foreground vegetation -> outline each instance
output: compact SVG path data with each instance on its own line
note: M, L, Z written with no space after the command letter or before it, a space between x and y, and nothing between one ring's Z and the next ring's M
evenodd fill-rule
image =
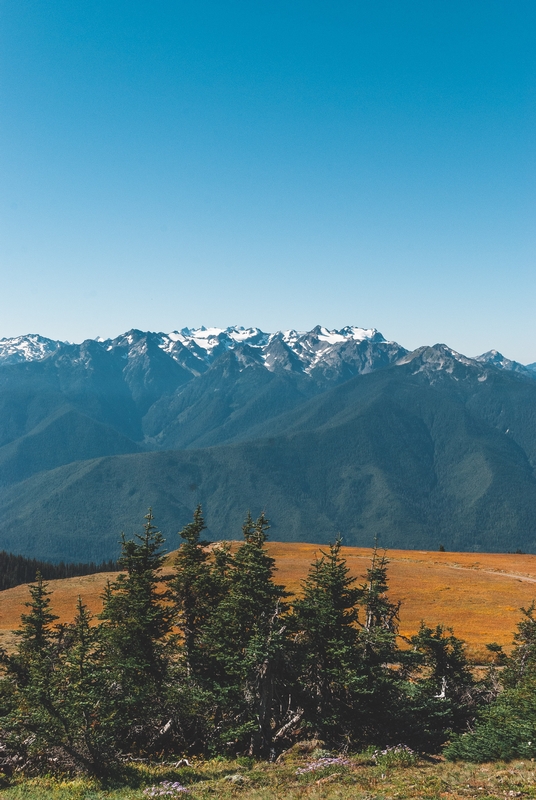
M468 798L536 798L536 771L534 762L521 761L480 765L419 759L408 765L375 763L369 752L348 759L348 764L331 766L308 773L296 774L299 769L305 769L313 757L293 757L276 764L245 759L231 760L192 761L191 768L177 768L167 765L137 765L105 783L85 777L71 778L36 778L16 781L1 793L3 800L145 800L149 797L161 797L197 800L231 800L235 798L242 800L368 800L388 798L413 798L425 800ZM187 791L169 786L175 783Z
M386 556L375 550L363 584L350 575L338 540L313 563L296 599L274 582L274 559L266 552L267 521L263 515L257 520L245 519L243 544L232 551L226 544L210 549L202 539L204 523L200 506L181 534L183 541L171 572L163 575L163 539L148 513L142 536L123 541L120 565L124 571L104 589L102 614L94 621L80 598L73 623L58 626L50 605L50 593L40 575L32 587L14 653L0 655L4 673L0 683L0 764L10 796L31 796L32 791L66 792L65 796L96 797L120 784L150 796L178 796L194 790L204 796L219 790L217 781L227 779L228 793L247 791L259 797L277 796L280 780L288 797L316 791L313 787L340 784L343 788L378 780L378 793L392 770L412 769L429 778L436 754L443 753L449 760L479 761L536 757L536 623L533 606L524 612L510 657L497 645L489 645L496 664L477 678L470 669L463 644L449 629L422 627L416 636L399 637L399 603L389 598ZM78 776L78 783L60 784L58 775ZM184 766L181 756L198 759L195 768Z

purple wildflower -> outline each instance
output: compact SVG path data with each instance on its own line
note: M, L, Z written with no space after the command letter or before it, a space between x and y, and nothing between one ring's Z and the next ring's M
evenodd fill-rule
M189 792L189 789L178 782L164 781L159 784L148 788L144 790L144 795L150 798L165 797L169 797L174 798L179 797L180 794Z
M297 775L301 775L311 773L333 766L345 766L350 763L349 759L341 757L324 757L308 763L305 767L299 768L295 771Z

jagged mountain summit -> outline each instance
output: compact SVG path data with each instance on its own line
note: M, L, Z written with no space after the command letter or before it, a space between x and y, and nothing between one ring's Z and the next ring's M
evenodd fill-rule
M407 351L395 342L388 341L376 330L350 326L338 331L319 326L308 332L285 331L268 334L257 328L187 328L167 334L132 330L113 339L89 339L79 344L51 340L35 335L0 340L0 393L7 408L0 426L0 446L22 435L65 404L108 426L145 448L166 448L206 446L249 437L257 425L358 374L365 374L396 362ZM27 401L31 412L28 420L23 409Z
M269 334L257 328L187 328L167 334L132 330L113 339L89 339L79 344L49 340L36 334L0 341L0 548L42 558L99 560L116 556L118 531L131 532L151 504L161 527L169 534L187 522L197 501L204 505L212 538L226 538L239 527L245 511L268 511L276 539L326 542L341 532L349 544L369 544L377 534L385 546L437 547L438 541L453 549L536 550L536 372L493 351L471 359L442 343L410 351L375 330L351 326L336 331L319 326L308 332L284 331Z
M134 329L113 339L101 339L87 340L79 345L48 339L35 334L0 340L0 365L37 361L42 360L54 354L70 354L75 357L88 356L90 343L94 343L104 352L113 354L119 350L126 359L145 354L150 346L157 347L194 376L201 374L219 357L229 351L235 351L263 365L270 371L281 369L312 374L321 363L354 363L356 371L369 371L375 368L377 356L372 354L373 349L389 363L404 350L394 342L389 342L375 329L366 329L355 326L348 326L340 330L329 330L319 325L307 333L293 330L266 333L257 328L233 327L224 329L202 327L197 329L187 328L169 333L144 332ZM356 358L357 350L362 352L361 358Z
M40 360L50 355L58 350L58 348L67 343L49 339L36 334L29 334L23 336L0 339L0 364L5 365Z
M503 356L501 353L494 349L474 358L474 360L484 364L490 364L497 368L502 370L518 372L530 376L534 377L534 371L536 364L524 365L516 361L511 360Z
M226 352L236 351L242 358L245 367L249 361L265 366L270 372L282 369L311 375L329 365L346 365L353 374L369 372L380 366L402 359L409 352L396 342L386 340L377 329L367 329L356 326L348 326L339 330L331 330L319 325L310 331L302 332L290 330L267 333L258 328L232 326L224 329L215 327L186 328L168 333L145 332L137 329L133 329L112 339L89 339L80 344L46 338L36 334L0 339L0 366L44 360L55 354L64 354L81 360L90 358L92 342L103 352L114 354L119 351L125 360L145 354L150 346L157 347L194 376L200 375ZM443 348L454 358L461 362L475 362L492 365L500 369L528 374L534 372L535 364L524 365L505 357L495 349L469 359L444 345L434 345ZM426 348L417 348L416 354Z

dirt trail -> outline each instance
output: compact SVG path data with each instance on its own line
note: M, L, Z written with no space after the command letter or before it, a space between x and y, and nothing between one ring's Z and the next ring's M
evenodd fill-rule
M477 572L500 576L501 577L510 578L525 582L536 583L536 577L532 577L517 573L509 573L498 570L483 569L459 566L455 565L445 565L452 569L456 569L466 571Z
M411 557L406 558L393 556L389 557L388 553L388 559L390 563L410 562L418 564L426 565L456 570L488 574L536 584L536 577L528 575L525 573L507 572L499 569L491 569L478 566L463 566L459 564L436 560L428 560ZM358 555L350 555L351 560L361 560L370 562L370 557Z
M448 561L436 559L421 559L415 556L401 557L395 554L389 557L389 551L387 551L387 558L390 563L410 562L420 564L444 568L495 575L531 583L536 583L536 576L521 572L511 572L499 569L492 569L476 562L474 566L464 566L458 563L449 563ZM370 557L353 555L350 557L370 561Z

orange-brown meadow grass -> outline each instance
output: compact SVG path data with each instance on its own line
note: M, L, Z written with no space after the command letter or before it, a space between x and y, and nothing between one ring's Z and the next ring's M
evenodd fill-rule
M421 620L432 626L439 623L453 628L456 635L467 642L469 656L476 661L484 660L487 654L485 644L494 641L509 648L520 615L520 607L527 607L536 596L536 555L445 553L428 551L393 550L388 552L391 597L402 601L400 633L408 637L418 630ZM106 582L117 577L115 573L98 574L49 582L52 609L62 623L73 619L77 596L81 597L94 615L101 610L101 596ZM276 580L293 593L299 593L301 582L306 575L310 564L323 548L315 544L269 542L267 546L277 565ZM0 593L0 642L9 648L13 641L12 631L17 628L29 596L27 586L19 586ZM371 549L346 547L341 550L352 573L362 579L370 562Z

